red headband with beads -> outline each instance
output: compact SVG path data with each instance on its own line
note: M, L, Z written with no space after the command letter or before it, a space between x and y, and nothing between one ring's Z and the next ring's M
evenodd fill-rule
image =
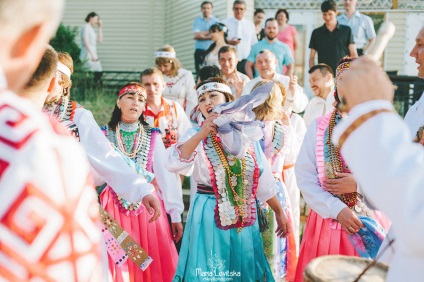
M142 95L142 93L144 90L145 89L137 85L130 85L123 88L119 91L118 98L126 94L130 94Z

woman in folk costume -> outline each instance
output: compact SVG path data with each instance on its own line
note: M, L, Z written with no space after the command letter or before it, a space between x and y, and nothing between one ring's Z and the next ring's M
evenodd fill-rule
M197 90L200 111L205 119L200 128L190 129L180 141L168 149L169 155L166 164L170 171L191 175L199 186L188 217L177 270L173 281L204 281L205 277L228 279L237 281L274 281L265 256L256 215L256 198L263 202L267 202L276 215L276 232L279 237L286 237L288 230L288 223L277 197L276 184L265 156L257 144L255 137L260 137L260 128L251 109L264 101L269 94L271 85L265 85L252 94L231 103L225 103L233 100L231 90L222 78L211 78L199 84ZM246 132L251 133L251 137L242 134Z
M264 136L259 142L264 153L271 167L272 173L277 182L278 190L277 197L284 211L289 224L289 235L285 238L278 238L273 232L275 224L274 212L268 208L266 204L263 206L265 214L271 227L262 232L262 236L265 253L276 281L293 281L295 273L297 261L297 255L294 229L290 199L286 188L281 177L284 165L285 157L288 152L293 137L290 119L286 112L281 110L286 97L285 88L280 82L274 82L270 95L266 101L257 107L253 109L257 119L263 122L262 131ZM264 80L255 85L252 90L264 84L273 82Z
M301 245L297 271L295 281L303 281L303 272L310 261L317 257L327 255L338 255L359 256L373 259L376 255L390 223L381 212L371 209L362 194L361 189L343 159L338 148L330 142L334 127L341 119L340 104L336 88L335 94L337 106L332 112L312 122L306 134L295 168L299 187L306 202L311 208L306 225ZM349 68L352 58L346 57L339 62L336 74L336 85L343 75L343 71Z
M101 185L105 182L114 187L115 192L127 198L132 201L139 201L143 198L143 203L147 204L147 199L151 197L158 203L157 201L150 193L154 191L153 185L149 184L143 176L135 173L133 169L129 168L122 156L112 148L97 124L91 112L85 109L80 105L70 99L70 92L72 85L71 76L73 72L73 61L71 57L68 53L58 52L59 63L57 67L55 91L47 97L43 110L56 119L67 128L69 132L79 140L85 151L94 176L96 185Z
M154 223L150 222L150 216L145 207L138 203L130 203L115 193L111 187L107 186L100 196L101 204L105 209L122 227L129 235L133 237L150 256L153 261L144 272L129 260L121 265L110 256L109 261L109 268L115 281L171 281L177 264L178 256L173 240L178 241L182 236L181 215L183 211L182 192L178 184L178 176L168 172L164 165L166 156L164 147L158 128L152 128L144 121L142 113L145 107L146 91L138 82L128 84L121 89L109 124L103 128L109 141L125 156L129 166L133 167L138 172L150 180L154 177L156 190L153 194L161 200L163 205L161 215ZM170 215L172 223L172 236L170 231L166 213Z
M169 45L165 45L157 50L154 54L156 59L155 62L158 68L163 74L166 86L162 95L166 98L179 103L184 109L188 116L191 112L191 111L197 104L197 96L195 88L195 83L193 75L191 71L182 68L180 61L176 58L176 53L173 47Z

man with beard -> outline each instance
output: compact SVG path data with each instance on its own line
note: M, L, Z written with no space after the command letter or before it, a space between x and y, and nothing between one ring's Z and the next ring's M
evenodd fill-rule
M265 28L265 32L266 38L260 41L253 46L250 53L246 63L245 71L249 78L253 79L253 73L252 68L256 62L256 58L260 51L267 49L274 53L276 57L278 62L276 70L278 74L283 74L284 65L288 68L285 74L289 76L294 73L294 61L291 54L291 51L287 44L281 42L277 39L278 29L278 24L277 20L273 18L266 19Z

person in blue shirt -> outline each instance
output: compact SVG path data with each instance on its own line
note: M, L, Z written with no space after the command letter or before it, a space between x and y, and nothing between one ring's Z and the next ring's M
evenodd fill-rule
M253 67L256 61L256 57L261 50L267 49L274 53L277 59L278 63L276 69L277 73L288 75L289 76L293 74L294 70L294 62L291 51L288 45L282 42L277 39L278 29L278 24L277 20L273 18L266 19L265 28L265 32L266 38L260 41L253 46L247 59L245 70L248 77L252 79L254 78L253 73ZM284 66L286 66L286 72L284 73Z
M212 15L213 10L213 6L212 2L208 1L204 1L201 5L202 16L195 18L193 24L193 28L195 44L195 51L194 56L196 73L198 73L203 63L204 59L206 55L206 51L212 43L211 36L209 30L212 25L217 23L220 21Z
M369 45L375 40L376 35L373 22L370 17L356 11L357 0L344 0L344 4L345 12L336 17L339 24L346 25L350 27L352 31L354 37L354 41L356 46L358 55L361 56Z

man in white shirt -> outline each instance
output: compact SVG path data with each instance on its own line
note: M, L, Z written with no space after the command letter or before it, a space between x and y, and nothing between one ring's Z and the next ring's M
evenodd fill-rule
M408 127L395 112L393 105L394 88L386 73L370 58L364 56L353 62L338 86L339 93L349 112L349 116L345 119L335 128L332 140L340 149L348 166L355 175L357 180L361 184L363 193L375 206L386 214L392 222L391 227L396 235L396 250L387 275L387 281L422 281L424 274L424 245L422 241L424 234L424 210L423 206L424 198L423 186L424 180L424 151L422 147L411 142ZM417 37L414 49L420 55L423 51L422 29ZM418 69L421 76L423 69L423 61L417 57Z
M245 74L245 68L246 60L248 57L252 46L257 43L256 30L255 26L252 21L243 18L246 11L246 2L242 0L236 0L233 4L234 17L226 19L222 22L228 27L228 34L227 39L229 44L234 45L237 51L238 55L238 59L237 70L240 72Z
M358 56L361 56L369 45L375 40L376 35L373 22L370 17L356 11L357 0L344 0L344 6L345 12L336 17L339 24L345 25L351 27L354 38L355 45L357 50Z
M232 93L235 98L239 98L241 95L245 84L250 81L249 77L241 72L237 71L236 67L238 63L237 55L237 51L234 47L226 45L221 48L218 53L218 57L219 63L221 67L221 76L227 81L230 86Z
M418 101L411 107L409 109L405 117L405 121L409 128L412 135L412 139L415 139L420 129L424 127L424 92ZM411 57L415 58L417 64L419 64L418 71L418 77L424 79L424 48L422 47L424 44L424 26L419 32L416 38L416 44L410 53ZM420 143L420 144L424 145L424 139L422 136L421 139L416 141Z
M411 107L409 109L404 119L405 122L409 129L410 135L410 139L424 146L424 139L422 131L420 131L424 126L424 94L422 94L419 100ZM417 46L423 44L424 44L424 27L419 32L416 39L417 44L414 47L410 53L410 56L415 58L417 63L419 64L418 73L418 77L423 78L424 80L424 68L422 67L424 64L424 48ZM389 265L392 260L396 250L398 247L396 241L390 244L392 245L379 255L379 261L380 261ZM396 236L393 229L390 229L388 234L385 240L382 245L381 250L383 250L385 246L389 244L392 239L396 240Z
M332 69L328 65L324 64L318 64L309 69L309 80L311 88L314 93L315 97L311 99L306 108L304 113L303 118L307 127L309 127L310 123L315 119L328 113L334 109L333 103L335 102L334 95L334 75Z
M260 51L256 57L256 61L255 66L259 73L259 76L253 79L245 85L242 95L250 94L252 88L257 83L262 80L268 79L269 80L275 80L279 81L284 85L287 92L286 95L286 100L284 108L289 115L292 111L298 113L303 112L306 107L308 103L308 99L304 92L302 87L297 84L297 76L287 76L280 74L276 72L277 60L274 54L269 50L265 49L265 50Z

